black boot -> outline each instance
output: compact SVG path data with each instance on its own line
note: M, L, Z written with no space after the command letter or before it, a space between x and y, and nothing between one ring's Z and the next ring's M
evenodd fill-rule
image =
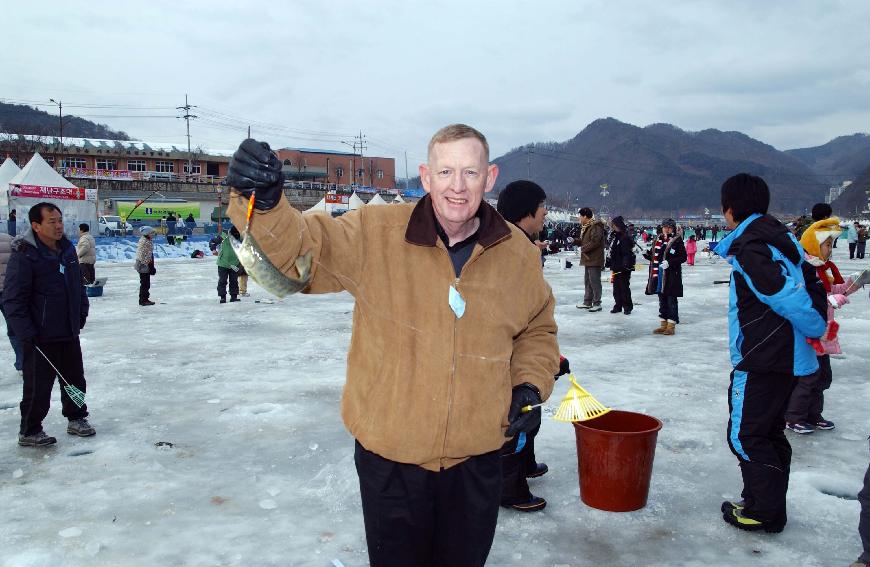
M219 303L224 304L222 303L226 303L226 297L224 296L220 296L220 300Z
M230 301L231 302L237 302L241 301L236 295L232 295Z

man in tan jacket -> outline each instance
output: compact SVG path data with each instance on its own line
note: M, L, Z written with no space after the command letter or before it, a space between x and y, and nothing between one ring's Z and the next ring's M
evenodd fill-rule
M94 238L89 231L89 225L82 222L79 226L79 238L76 247L77 254L82 273L83 281L86 285L94 283L95 279L95 273L96 251Z
M427 196L416 204L364 207L336 218L320 214L301 215L283 198L281 164L266 144L246 139L231 160L227 182L233 189L228 213L236 226L244 226L249 195L256 190L251 233L272 264L290 277L297 277L295 259L309 252L313 253L312 277L304 293L350 292L356 299L342 408L343 421L356 440L355 454L371 566L483 566L493 540L501 493L499 450L506 438L534 429L540 422L540 408L524 413L520 408L546 400L552 389L559 359L552 293L541 272L539 251L519 229L505 222L482 197L495 183L498 167L489 163L488 143L481 133L463 124L443 128L430 140L427 163L418 168Z

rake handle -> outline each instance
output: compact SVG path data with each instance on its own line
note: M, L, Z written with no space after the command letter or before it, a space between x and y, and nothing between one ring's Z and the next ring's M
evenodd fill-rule
M533 410L534 409L542 406L545 405L545 401L541 403L532 405L527 405L521 408L521 413L527 413Z

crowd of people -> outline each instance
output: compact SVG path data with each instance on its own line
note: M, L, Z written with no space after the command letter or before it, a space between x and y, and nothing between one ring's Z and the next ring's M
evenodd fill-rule
M554 311L556 301L541 268L551 243L544 235L546 192L533 181L517 180L505 186L495 209L482 198L497 182L498 166L490 162L487 138L473 127L455 123L434 133L419 172L426 196L414 205L363 208L340 217L300 214L284 198L281 163L266 143L244 140L230 162L227 181L231 191L228 213L236 226L248 226L262 256L288 278L300 279L297 258L314 256L303 294L349 292L356 299L341 410L343 422L355 440L354 459L358 476L369 561L375 566L439 565L482 566L490 553L500 506L521 512L542 511L547 501L532 494L527 479L541 477L550 470L535 455L534 440L541 426L541 409L559 376L571 371L569 361L560 355ZM610 269L615 313L632 314L631 276L639 253L648 260L644 293L658 298L659 336L674 336L678 324L683 264L693 265L699 240L722 238L712 250L731 264L729 319L731 370L728 405L727 444L741 466L742 499L721 503L722 520L741 530L780 533L787 523L786 501L792 453L785 429L801 434L835 427L822 416L824 393L832 379L830 355L839 352L835 314L870 278L867 271L844 278L831 260L831 250L843 229L827 208L797 235L768 212L770 191L762 178L740 173L722 183L720 205L728 227L695 227L688 238L673 219L665 219L650 238L619 216L604 222L588 206L579 210L580 226L553 236L555 242L578 246L583 274L583 297L577 307L591 313L602 311L602 276ZM42 429L56 375L74 388L61 388L62 409L71 435L92 436L88 407L69 392L87 392L79 340L90 310L83 283L95 278L87 226L81 227L78 250L64 235L60 209L42 202L29 210L30 229L16 239L0 238L0 301L23 384L19 446L44 447L57 442ZM245 293L244 270L229 240L242 238L234 228L216 240L219 303L238 301ZM134 266L140 277L139 305L150 306L150 278L156 274L152 227L142 227ZM862 489L859 531L866 550L856 565L870 564L870 466ZM62 317L37 317L48 309Z

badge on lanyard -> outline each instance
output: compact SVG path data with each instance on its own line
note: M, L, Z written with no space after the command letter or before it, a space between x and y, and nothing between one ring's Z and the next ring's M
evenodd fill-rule
M449 293L448 302L452 310L457 318L461 318L464 313L466 304L465 301L452 284L449 289Z
M59 271L61 275L65 274L65 267L63 263L60 263L59 266Z

